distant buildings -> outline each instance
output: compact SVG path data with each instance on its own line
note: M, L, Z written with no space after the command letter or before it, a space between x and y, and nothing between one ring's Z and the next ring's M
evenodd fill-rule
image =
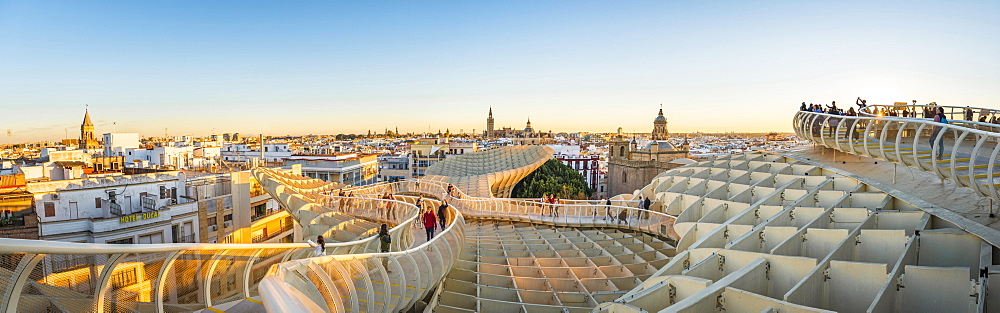
M261 158L267 162L278 163L283 162L293 154L287 143L278 143L274 144L264 144L262 153L259 143L255 148L248 144L231 144L226 146L221 152L223 161L238 162L245 162L250 159Z
M600 179L599 164L600 155L589 154L591 155L582 155L578 154L574 155L562 154L555 154L554 158L577 171L583 176L592 192L597 193L599 192L599 183Z
M520 130L509 127L504 127L500 129L495 129L495 121L492 114L492 108L490 108L488 117L486 130L483 134L485 138L510 138L515 145L534 145L554 143L551 132L547 133L536 132L532 126L529 118L524 129Z
M651 135L652 140L642 140L635 138L628 138L621 135L617 136L609 143L608 162L608 195L612 196L624 193L630 193L645 186L657 175L664 171L684 165L684 162L675 162L675 160L688 158L688 144L676 145L670 142L666 119L661 108L657 116L654 120L654 126Z
M285 166L301 165L302 175L327 181L359 186L367 185L377 182L379 172L378 155L374 154L345 153L341 154L317 155L292 155L285 160Z

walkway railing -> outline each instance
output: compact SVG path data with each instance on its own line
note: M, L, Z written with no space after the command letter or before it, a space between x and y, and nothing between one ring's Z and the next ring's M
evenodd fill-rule
M41 312L54 311L83 312L113 312L126 311L159 312L193 311L258 295L258 283L271 265L310 256L313 249L306 243L265 244L94 244L0 238L0 312ZM418 211L414 205L401 201L377 199L356 199L352 204L360 208L350 212L371 212L374 208L391 207L398 211L395 219L384 220L394 226L389 232L398 238L391 251L407 250L413 240L409 228ZM315 205L300 207L306 211L292 210L293 215L305 222L303 229L333 237L339 228L353 220L346 213ZM362 233L362 239L351 238L345 242L327 242L327 252L343 254L377 252L379 244L369 233ZM283 200L301 204L303 196L293 192L285 192Z
M890 117L913 118L931 120L935 111L939 108L943 109L945 116L951 124L991 132L1000 132L1000 110L987 108L932 105L872 105L860 110L860 116L878 117L883 116Z
M497 219L582 227L612 227L636 230L675 239L679 238L673 228L675 217L658 212L642 210L636 207L600 204L584 201L567 204L549 204L527 199L507 199L470 197L456 187L448 195L448 184L434 181L413 180L352 188L345 192L360 196L377 197L384 194L417 194L434 198L423 199L423 209L435 209L443 201L448 203L448 226L431 241L401 252L348 254L305 259L283 263L275 267L261 282L261 292L267 312L317 312L366 311L395 312L407 309L439 285L459 255L463 246L465 218ZM318 188L312 199L334 208L347 198L333 196L341 191ZM376 217L385 215L376 207L370 214ZM623 203L638 204L634 201L619 201Z
M263 187L285 206L302 227L302 234L310 237L320 233L331 237L326 246L328 253L338 255L294 261L311 256L313 248L303 243L273 244L148 244L124 245L47 242L43 245L34 240L0 239L0 310L8 312L43 312L48 311L103 312L133 311L156 312L192 311L261 294L269 311L294 311L298 309L338 310L342 308L394 311L411 306L439 284L462 249L464 217L516 220L572 226L607 226L633 229L677 238L672 226L674 217L626 206L580 203L554 205L519 199L472 198L456 188L448 196L446 183L423 181L388 183L348 189L358 195L372 195L347 199L331 195L335 185L271 170L257 170L253 173ZM433 240L417 245L412 230L420 212L416 206L405 201L374 198L387 191L396 194L417 194L439 198L449 202L449 226ZM394 240L389 253L381 253L373 228L362 227L358 238L337 238L336 231L351 227L353 222L348 217L374 225L380 222L396 225L389 231ZM425 199L429 203L423 208L438 206L436 200ZM308 307L291 305L295 300ZM383 259L387 260L384 266L375 263ZM259 284L266 276L268 282Z
M962 126L975 125L986 127L980 123L966 121L949 124L936 123L928 119L885 116L844 116L800 111L794 117L793 126L798 136L830 148L857 155L884 160L924 170L974 190L981 195L995 199L1000 199L997 189L1000 185L1000 164L997 159L1000 154L1000 133Z

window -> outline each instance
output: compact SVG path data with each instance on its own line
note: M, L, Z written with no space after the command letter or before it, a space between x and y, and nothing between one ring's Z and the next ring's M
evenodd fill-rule
M95 198L95 208L102 208L102 199L98 197L99 198Z
M139 236L139 240L138 243L143 244L156 244L163 243L162 237L163 238L162 232L157 232L151 234L143 235Z
M232 214L228 214L224 215L224 222L227 222L232 220Z
M627 181L627 175L624 170L623 172L622 170L622 183L626 183Z
M207 220L207 224L210 225L214 225L218 224L217 221L217 217L209 217Z
M110 244L132 244L134 243L134 239L131 237L127 238L126 238L108 241L105 243Z
M625 147L623 146L620 147L620 151L619 155L620 157L624 157L625 155Z
M56 215L55 212L55 207L53 202L45 202L44 205L45 216L48 217L52 217Z
M167 196L167 191L166 187L161 185L160 187L159 185L159 198L161 199L165 199Z

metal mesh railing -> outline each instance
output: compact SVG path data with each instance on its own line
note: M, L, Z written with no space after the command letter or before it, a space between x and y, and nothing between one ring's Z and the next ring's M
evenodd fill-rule
M884 160L924 170L953 181L991 199L1000 199L1000 164L997 159L1000 154L1000 134L988 123L952 120L950 124L937 123L925 118L882 116L846 116L800 111L795 115L793 125L798 136L830 148L857 155ZM878 106L869 106L873 112L885 112ZM952 116L965 113L952 111Z
M302 235L308 237L322 234L332 239L327 244L328 253L337 255L293 261L312 256L312 247L302 243L276 244L157 244L121 245L48 242L43 246L32 240L0 239L0 309L22 312L167 312L192 311L261 294L270 306L280 297L300 295L322 310L396 311L412 306L437 285L451 267L462 247L465 217L505 219L578 226L609 226L630 228L673 237L672 216L625 206L577 202L553 205L531 200L481 198L470 197L455 187L449 196L446 182L409 181L351 188L356 197L338 197L332 192L341 186L278 171L262 169L254 173L264 189L283 204L302 227ZM413 234L420 211L415 204L418 198L399 194L434 196L448 202L448 227L429 242L418 241ZM389 253L381 253L374 229L381 223L392 225L390 232L394 239ZM439 200L423 199L422 208L437 208ZM386 192L398 195L391 199L377 199ZM295 306L281 307L285 310L294 310ZM635 204L626 200L615 204ZM269 280L273 284L257 284Z
M569 203L549 204L535 200L484 198L470 197L456 187L448 194L448 183L418 180L379 184L349 189L356 196L378 197L387 193L408 203L420 200L422 209L436 208L444 201L450 204L447 211L448 227L430 241L400 252L342 254L291 261L280 264L260 281L265 308L270 312L322 311L332 312L351 311L370 311L393 312L407 309L436 287L451 268L463 247L465 218L499 219L566 226L627 228L675 239L679 237L673 229L674 216L662 213L617 204L638 205L638 201L617 200L610 206L601 201L574 201ZM360 201L364 198L349 198L334 196L340 192L307 183L303 183L289 187L309 196L312 201L336 208L342 207L359 208L364 212L345 212L376 220L386 217L386 208L351 205L346 201ZM430 196L438 199L427 199L399 194ZM295 178L274 175L287 180ZM258 176L259 181L267 181Z
M33 240L0 239L0 310L23 312L167 312L192 311L257 295L258 282L264 277L269 267L289 260L311 256L314 249L305 243L274 244L153 244L131 245L87 244L48 241L44 246ZM400 250L413 238L408 235L410 222L416 218L416 207L403 201L376 199L356 199L351 203L359 209L329 208L301 201L306 196L287 191L283 196L292 196L291 213L308 231L346 239L327 243L328 253L356 253L377 252L378 244L371 235L379 221L395 226L389 231L402 240L393 249ZM377 207L387 207L389 202L396 211L395 218L382 220L351 216L347 212L364 212ZM350 224L350 229L336 228Z

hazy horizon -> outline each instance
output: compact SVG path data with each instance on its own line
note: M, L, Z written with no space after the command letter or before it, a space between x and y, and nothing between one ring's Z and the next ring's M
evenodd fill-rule
M0 144L77 138L87 102L98 133L135 132L147 137L193 135L228 132L294 135L380 132L398 127L402 133L485 130L487 111L492 107L497 127L523 128L528 117L537 131L649 132L661 102L672 132L790 132L792 115L800 102L853 104L857 96L878 104L914 100L949 105L995 107L1000 95L1000 42L991 39L1000 31L1000 1L878 2L650 3L555 2L483 3L303 3L103 2L99 3L0 1L0 131L13 130Z

